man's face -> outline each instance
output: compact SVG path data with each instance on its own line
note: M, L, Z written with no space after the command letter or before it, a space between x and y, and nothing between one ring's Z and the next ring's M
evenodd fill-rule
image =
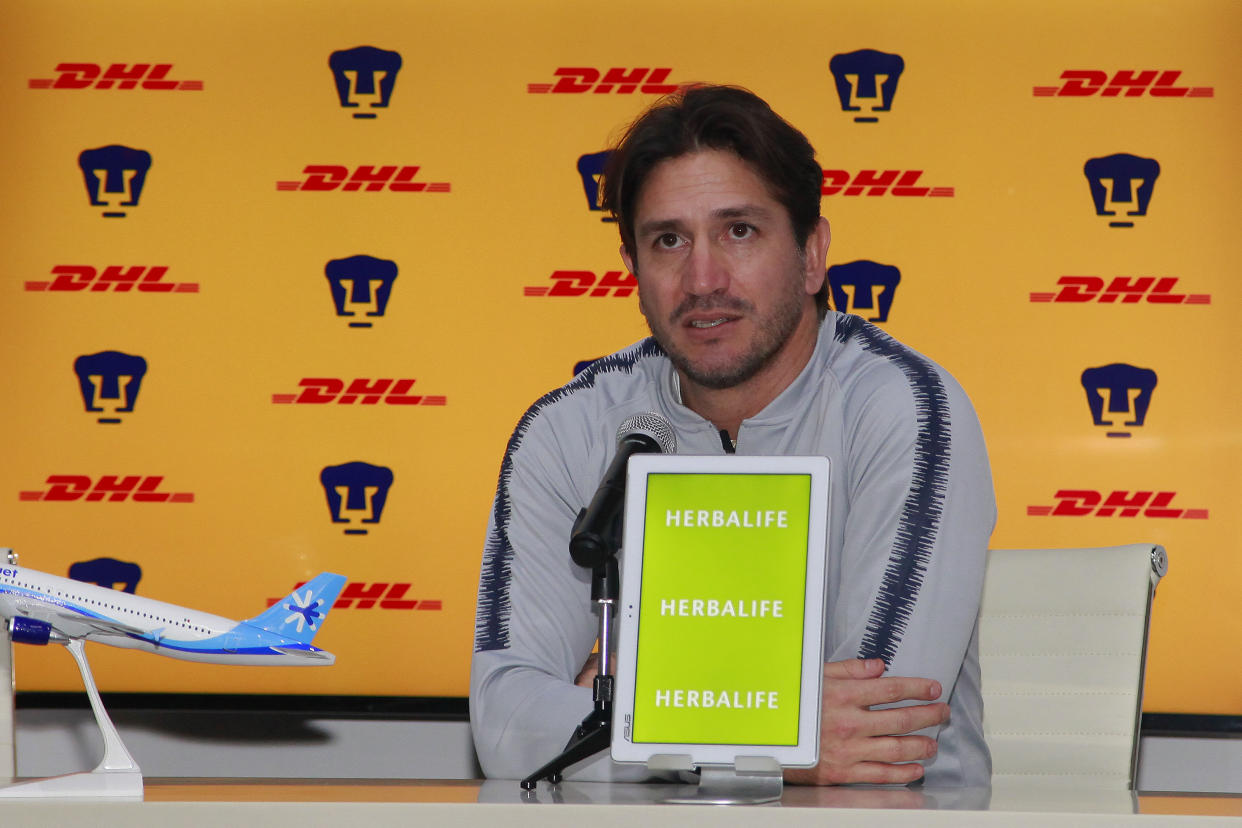
M663 161L650 172L636 201L634 221L635 259L622 248L622 257L639 282L640 307L652 332L686 380L708 389L734 388L765 374L790 382L800 370L814 345L818 320L813 298L822 283L828 236L826 221L812 234L805 251L798 249L787 210L769 194L761 178L742 160L728 151L703 150Z

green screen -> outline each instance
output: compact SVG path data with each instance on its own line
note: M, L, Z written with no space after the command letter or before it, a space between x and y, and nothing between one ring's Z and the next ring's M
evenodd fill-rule
M794 745L797 740L811 479L806 474L656 474L648 475L636 669L633 741L637 742L672 743Z

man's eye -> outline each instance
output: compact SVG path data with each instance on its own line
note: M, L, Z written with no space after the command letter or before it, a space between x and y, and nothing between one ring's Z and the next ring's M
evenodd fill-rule
M657 237L656 242L657 246L664 248L671 249L677 247L680 243L680 239L675 233L664 233Z
M753 234L754 229L751 225L743 223L736 223L730 226L729 231L730 236L735 239L743 239L748 237Z

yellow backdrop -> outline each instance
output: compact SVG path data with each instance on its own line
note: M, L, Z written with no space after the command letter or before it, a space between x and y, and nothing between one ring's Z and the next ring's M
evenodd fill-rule
M613 226L590 207L593 157L657 94L695 80L749 86L810 136L826 169L824 211L833 223L832 276L844 304L946 365L970 391L986 428L1001 511L994 546L1080 546L1152 540L1167 545L1172 567L1157 596L1146 703L1148 711L1242 714L1242 676L1231 657L1242 637L1238 503L1242 501L1242 398L1237 367L1238 155L1241 6L1229 0L824 3L632 2L606 9L565 2L211 2L9 0L0 10L4 239L5 461L0 468L0 538L34 568L64 574L72 563L107 557L142 566L139 593L235 617L249 616L321 569L346 573L351 586L317 643L339 655L336 668L311 672L193 666L99 647L91 658L103 690L464 696L484 524L505 442L527 403L570 378L574 366L645 335ZM28 647L18 656L20 690L71 690L81 686L69 659Z

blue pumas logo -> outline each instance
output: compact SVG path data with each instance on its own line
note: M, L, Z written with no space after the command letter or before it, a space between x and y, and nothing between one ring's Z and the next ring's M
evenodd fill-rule
M611 151L606 150L600 152L581 155L577 162L577 168L588 206L591 211L604 213L600 221L616 221L603 207L600 202L600 182Z
M871 49L863 49L852 52L834 55L828 64L834 80L842 110L846 112L887 112L891 111L899 80L905 68L904 60L900 55L887 53ZM854 117L854 121L860 123L873 123L879 120L876 115L860 114Z
M367 535L369 530L361 524L379 524L394 477L392 470L386 467L356 461L334 466L328 466L322 470L320 477L333 523L351 525L343 531L347 535Z
M1084 370L1080 379L1095 426L1127 429L1144 425L1153 392L1157 384L1156 371L1123 363L1114 363ZM1105 433L1110 438L1129 438L1133 433L1129 430L1110 430Z
M74 370L77 376L85 408L88 413L100 413L97 422L105 424L117 424L122 422L120 414L132 412L136 403L141 385L147 370L146 360L140 356L124 354L118 351L104 351L95 354L79 356L74 363Z
M868 260L858 260L854 262L828 267L827 274L833 308L839 312L861 314L868 311L867 320L873 322L887 322L901 274L897 267Z
M124 592L134 594L142 576L141 567L136 563L121 561L107 556L95 559L73 563L68 570L68 577L73 580L114 589L119 585Z
M399 53L370 46L360 46L354 48L333 52L328 59L341 107L349 109L361 109L365 103L368 111L358 111L351 113L354 119L375 119L379 113L368 110L388 108L398 74L403 63Z
M1119 210L1129 217L1145 216L1152 197L1155 183L1161 172L1160 164L1156 160L1123 153L1089 159L1083 167L1089 186L1097 216L1115 217ZM1133 220L1110 220L1108 226L1112 228L1130 228L1135 226Z
M80 152L78 160L91 205L109 208L102 213L103 217L125 217L127 213L116 208L138 206L147 175L152 163L152 156L148 151L117 145L110 145Z
M325 267L325 276L329 284L337 316L352 318L348 325L352 328L370 328L374 323L358 317L372 318L384 316L398 271L397 263L367 255L356 255L346 258L330 260Z

